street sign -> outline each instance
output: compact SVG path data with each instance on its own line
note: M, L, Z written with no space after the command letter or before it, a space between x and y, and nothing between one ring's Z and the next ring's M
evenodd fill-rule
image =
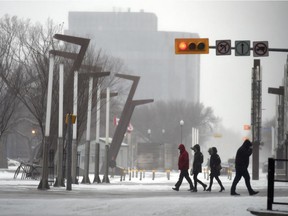
M231 40L216 40L216 55L231 55Z
M258 57L269 56L269 54L268 41L254 41L253 44L253 55L254 57Z
M249 40L246 40L242 41L235 41L235 56L250 56L250 42Z

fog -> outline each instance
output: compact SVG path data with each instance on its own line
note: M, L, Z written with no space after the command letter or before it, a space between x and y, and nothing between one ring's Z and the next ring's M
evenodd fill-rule
M210 45L215 45L215 40L230 39L233 47L235 40L265 41L269 41L269 48L288 48L288 31L286 26L288 2L268 1L202 1L170 0L144 1L140 0L136 2L131 0L83 1L23 1L0 1L0 15L8 14L30 19L44 23L48 17L59 23L64 23L67 27L67 21L68 11L128 11L137 11L154 12L158 18L158 27L159 31L176 31L197 33L202 37L208 37L210 41ZM216 115L222 118L224 126L231 129L242 132L244 124L250 124L250 120L251 70L254 58L252 51L250 57L236 57L233 50L231 56L216 56L215 51L210 49L210 55L201 55L201 73L200 100L207 106L211 106L214 110ZM286 59L286 53L269 52L269 57L260 57L263 71L263 121L272 118L275 114L276 96L268 94L268 87L278 87L282 84L283 70Z

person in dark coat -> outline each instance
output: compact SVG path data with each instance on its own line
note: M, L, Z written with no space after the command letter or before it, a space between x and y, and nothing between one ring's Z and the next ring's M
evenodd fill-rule
M213 183L213 179L215 178L220 186L220 192L224 191L225 189L222 184L221 180L219 178L220 174L220 170L222 169L221 165L221 161L220 157L217 153L217 148L215 147L211 147L213 148L210 148L208 152L209 152L210 156L210 184L208 188L205 190L210 192Z
M245 183L250 195L254 195L260 192L258 191L254 191L251 186L250 181L250 176L248 171L249 161L249 157L251 156L252 152L252 144L247 138L243 143L241 147L237 150L235 161L235 168L236 174L233 181L231 188L230 194L233 195L241 195L237 193L236 192L236 187L242 176L245 180Z
M186 147L182 144L180 144L178 148L180 150L180 154L178 160L178 168L180 171L179 179L178 180L174 187L172 189L176 191L179 191L179 189L182 183L184 177L188 182L190 186L190 190L193 190L193 184L190 177L189 176L188 169L189 171L189 155L185 148Z
M207 185L205 184L197 178L198 174L202 172L203 155L201 151L200 150L200 146L201 145L197 144L190 148L194 151L194 158L192 168L192 172L194 183L194 189L190 192L197 192L197 182L203 186L205 192Z

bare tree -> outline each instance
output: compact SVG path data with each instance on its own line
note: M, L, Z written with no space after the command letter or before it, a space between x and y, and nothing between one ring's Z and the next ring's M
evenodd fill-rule
M32 25L29 20L21 20L16 17L10 17L7 15L0 20L1 36L1 40L7 39L1 43L1 59L7 59L1 65L1 72L0 76L4 82L12 91L14 97L17 96L18 100L22 102L31 114L33 119L38 123L39 129L44 137L45 122L46 99L48 80L49 58L49 51L53 49L69 52L75 51L77 47L53 39L54 35L62 31L63 26L54 24L52 20L47 19L47 24L43 26L39 24ZM110 71L112 74L119 73L123 67L119 60L103 55L101 55L101 51L96 51L91 48L84 60L84 64L88 65L101 67L101 71ZM87 87L88 79L79 79L78 109L79 113L77 117L78 139L80 138L85 130L87 105L88 95ZM58 131L58 86L59 74L56 72L54 74L52 105L51 128L49 140L50 145L49 149L56 150ZM73 64L72 60L56 57L55 60L55 70L59 72L59 63L63 63L65 68L64 81L65 93L64 97L70 97L73 93L72 88L66 88L72 84L68 82L72 80L74 75L70 70ZM106 79L94 80L94 86L101 83L102 88L109 86L113 89L119 88L118 82L113 75ZM69 112L72 108L70 102L64 105L64 114ZM42 155L42 148L39 148L38 157L40 159ZM95 107L96 101L94 97L93 107ZM12 74L9 77L8 72Z
M11 47L16 36L15 31L18 27L17 23L15 22L15 18L9 19L5 16L0 23L0 73L0 167L7 167L6 150L6 142L1 142L7 139L2 139L6 132L11 126L12 122L11 120L19 101L16 96L22 84L22 77L19 72L21 71L20 65L14 62L13 55L14 51ZM17 73L13 73L14 70Z
M208 131L212 132L213 128L213 125L217 123L218 119L214 116L213 111L210 107L205 108L203 104L197 103L188 103L184 101L174 101L166 102L160 101L147 106L139 107L132 118L132 123L134 126L143 137L148 137L147 130L150 129L151 131L151 139L156 142L164 141L168 143L179 143L180 129L180 120L184 120L183 133L183 137L188 137L191 133L191 127L199 128L202 133L206 133ZM164 129L165 130L165 134L161 131Z

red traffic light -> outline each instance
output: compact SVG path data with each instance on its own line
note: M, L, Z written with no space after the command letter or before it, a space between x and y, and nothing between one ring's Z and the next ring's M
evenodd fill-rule
M178 54L205 54L209 53L209 39L207 38L177 38L179 39L175 39L175 53Z
M181 41L178 45L179 50L185 51L188 47L187 43L182 41L182 43Z

